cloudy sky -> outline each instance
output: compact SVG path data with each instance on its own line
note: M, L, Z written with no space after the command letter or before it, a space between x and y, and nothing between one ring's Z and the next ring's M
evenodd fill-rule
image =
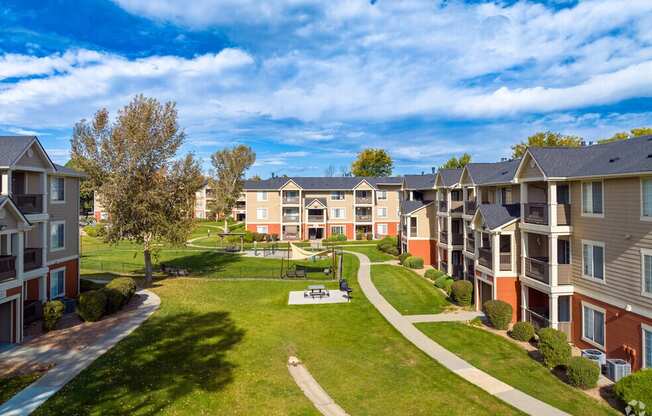
M183 0L33 0L0 0L0 134L37 134L58 163L68 160L71 129L76 120L91 117L98 108L107 107L113 114L137 93L177 102L181 124L188 135L184 149L207 161L213 150L238 143L252 145L259 158L250 174L322 175L327 165L348 166L359 150L369 146L386 148L395 159L396 173L428 171L451 156L467 150L475 161L494 161L510 154L510 146L537 131L551 130L580 135L591 141L634 127L652 125L652 0L539 1L383 0Z

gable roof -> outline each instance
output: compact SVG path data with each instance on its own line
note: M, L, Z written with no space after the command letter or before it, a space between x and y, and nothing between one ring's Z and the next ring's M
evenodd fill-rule
M483 185L508 183L513 180L519 165L520 165L521 160L520 158L501 162L489 163L470 163L465 166L465 168L474 185Z
M514 221L520 219L520 204L510 204L506 205L496 204L481 204L476 212L476 216L480 215L484 219L484 223L489 230L494 230Z
M652 172L652 136L642 136L634 138L608 143L573 148L551 147L532 147L527 149L526 154L530 155L548 178L576 178L600 176L632 174L647 172Z
M306 208L313 204L313 202L317 202L323 206L325 208L327 207L327 203L326 198L308 198L310 199L306 199L305 206Z
M452 187L460 182L463 170L462 168L456 168L452 169L439 169L437 173L438 180L440 180L443 187Z
M368 182L371 186L375 188L379 185L400 185L404 182L402 177L278 177L257 181L249 180L245 181L244 186L244 190L278 190L290 180L294 181L298 186L305 190L352 190L363 181Z
M84 173L58 164L54 164L54 166L56 170L56 172L62 175L83 178L87 177L88 176Z
M14 165L32 144L36 144L44 156L48 164L55 170L54 164L36 136L0 136L0 167L9 167Z
M400 207L400 211L402 215L408 215L414 212L431 204L433 201L406 200L405 200L401 202Z
M12 209L23 222L28 225L32 225L31 224L24 215L18 208L10 197L2 195L0 195L0 208L1 208L7 204L9 204L12 208Z
M404 175L404 179L403 181L405 189L412 190L423 190L434 189L436 174L421 174L419 175Z

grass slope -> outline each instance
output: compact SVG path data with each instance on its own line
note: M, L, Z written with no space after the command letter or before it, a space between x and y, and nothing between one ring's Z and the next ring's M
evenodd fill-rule
M367 256L371 262L381 262L390 260L395 259L395 257L381 251L375 246L355 246L349 245L340 247L345 250L350 251L361 253Z

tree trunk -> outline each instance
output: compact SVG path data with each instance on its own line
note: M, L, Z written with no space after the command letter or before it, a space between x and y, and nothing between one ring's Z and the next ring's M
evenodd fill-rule
M152 269L152 264L151 253L149 249L145 249L144 252L145 275L145 285L146 287L150 287L152 283L153 276Z
M228 233L229 231L228 222L228 218L229 217L225 216L224 221L224 233Z

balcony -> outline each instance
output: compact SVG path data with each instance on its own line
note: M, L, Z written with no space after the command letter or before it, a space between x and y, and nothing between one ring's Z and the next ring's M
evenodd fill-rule
M464 276L464 268L462 264L454 264L452 267L452 274L451 276L458 279L462 279Z
M372 220L372 215L370 214L356 214L355 217L356 222L371 222Z
M491 248L482 247L478 249L479 254L478 258L479 264L489 269L492 269L493 262L492 261L492 252Z
M452 236L452 245L463 245L464 243L464 235L460 233L453 233Z
M512 260L511 253L500 253L500 270L503 271L508 271L512 270Z
M438 208L439 206L439 212L447 212L448 210L448 205L447 201L439 201Z
M446 231L441 231L440 234L440 242L446 244L448 244L448 232Z
M308 222L315 223L321 223L325 222L325 217L323 214L319 215L309 214L308 217Z
M549 225L549 205L545 203L526 203L524 206L524 214L525 222L540 225ZM557 221L557 225L570 225L571 213L571 208L570 204L556 204Z
M477 202L473 200L474 201L465 201L464 204L464 213L467 215L474 215L476 211L477 207Z
M296 223L300 222L300 218L299 214L294 214L296 215L283 215L283 222L286 223Z
M452 202L451 200L451 210L450 208L451 213L463 213L464 209L464 202L462 201L457 201L453 200Z
M0 281L10 280L15 278L17 274L15 261L17 257L13 256L2 255L0 258Z
M24 267L24 271L30 271L42 267L42 248L25 248L23 257Z
M38 214L43 213L43 194L14 194L13 197L18 208L24 214Z
M356 195L355 199L355 203L358 204L372 204L372 196L370 195Z
M466 245L466 251L470 253L474 253L475 251L475 240L472 234L467 234Z
M526 276L541 282L547 285L550 285L550 267L548 257L532 258L527 256L525 259L525 274ZM572 270L570 264L558 264L557 271L557 284L562 285L571 284Z
M282 203L285 204L298 204L300 203L300 199L299 196L288 196L284 195L282 199Z

